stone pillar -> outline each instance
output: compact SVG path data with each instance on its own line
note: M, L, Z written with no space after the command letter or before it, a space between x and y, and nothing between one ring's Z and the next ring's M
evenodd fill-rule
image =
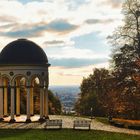
M40 91L40 117L39 121L44 121L43 114L44 111L42 110L44 110L43 105L44 101L42 100L44 100L43 93L43 88L41 88Z
M16 116L20 116L20 93L19 80L16 80Z
M34 113L34 106L33 93L33 85L30 89L30 113L33 117Z
M31 117L30 112L30 87L28 83L27 85L27 117L26 122L29 123L31 122L30 115Z
M8 116L8 84L6 80L7 79L3 79L4 93L4 116Z
M43 98L42 96L43 100L42 98L43 102L42 100L43 104L42 102L43 113L43 117L45 117L45 109L44 111L45 105L45 103L44 96L45 98L44 93L44 87L42 90L42 94Z
M15 122L15 117L14 119L15 111L15 98L14 87L12 85L10 92L11 90L11 118L10 122L12 123Z
M46 115L46 99L45 88L44 91L44 118Z
M4 120L3 119L3 91L2 82L2 78L0 76L0 121Z
M45 93L44 94L45 108L44 106L45 111L44 109L45 118L48 119L49 118L48 114L49 116L48 104L48 100L49 102L48 97L48 89L46 87L44 90Z

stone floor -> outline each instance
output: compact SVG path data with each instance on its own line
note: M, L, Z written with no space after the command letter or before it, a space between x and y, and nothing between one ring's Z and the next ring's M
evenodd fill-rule
M20 122L24 123L26 120L27 116L25 115L21 115L19 116L15 116L15 119L17 123ZM33 115L35 116L31 116L31 121L34 122L38 121L39 119L39 115ZM11 118L9 115L8 117L6 117L4 118L4 122L9 122Z
M40 129L44 128L45 124L45 122L43 123L37 122L38 118L39 120L39 115L36 115L32 117L31 116L31 120L35 122L29 123L24 123L25 119L26 121L26 116L24 115L19 116L21 117L16 117L16 119L17 123L13 123L13 124L7 122L10 120L10 117L6 117L4 121L5 122L0 122L0 129L10 129L8 128L15 129L30 129L28 128L35 129ZM114 132L124 133L131 134L140 135L140 131L138 130L132 130L124 128L118 128L113 126L107 125L97 121L94 119L92 119L91 125L91 129L96 130L100 130ZM76 117L68 116L54 115L50 115L49 118L52 119L62 119L63 121L63 128L73 128L73 121L76 119L85 119L87 118ZM17 122L22 121L19 123ZM86 119L89 120L91 119Z

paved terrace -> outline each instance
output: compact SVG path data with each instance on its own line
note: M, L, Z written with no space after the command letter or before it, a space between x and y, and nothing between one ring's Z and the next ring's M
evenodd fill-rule
M22 122L18 123L18 121L24 121L26 120L26 116L22 115L20 117L16 117L16 119L17 123L11 123L13 124L6 122L10 120L10 117L5 118L5 122L0 122L0 129L43 129L45 124L45 121L44 123L36 122L39 118L39 116L37 115L34 116L30 119L35 122L31 123L26 123ZM100 130L114 132L124 133L131 134L140 135L140 131L138 130L134 130L123 128L118 128L113 126L107 125L97 121L94 119L92 119L91 125L91 129L96 130ZM73 121L76 119L85 119L90 120L90 119L79 117L68 116L54 115L49 115L50 119L62 119L63 121L63 128L71 128L72 130L73 126Z

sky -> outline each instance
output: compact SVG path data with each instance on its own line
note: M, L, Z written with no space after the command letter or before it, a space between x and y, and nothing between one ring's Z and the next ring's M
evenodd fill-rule
M82 81L83 77L86 77L93 72L94 67L101 68L109 68L109 63L111 51L111 47L107 40L107 36L112 34L112 33L118 26L122 24L122 20L123 16L121 13L121 7L124 0L0 0L0 51L10 42L15 40L19 38L26 38L36 43L42 47L46 54L51 65L49 68L49 81L50 85L80 85Z

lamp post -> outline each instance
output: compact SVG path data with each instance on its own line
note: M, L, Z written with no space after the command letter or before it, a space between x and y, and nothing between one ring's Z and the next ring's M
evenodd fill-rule
M92 119L92 115L93 109L91 106L90 111L91 115L91 119Z
M137 17L140 16L140 11L138 9L136 12Z

